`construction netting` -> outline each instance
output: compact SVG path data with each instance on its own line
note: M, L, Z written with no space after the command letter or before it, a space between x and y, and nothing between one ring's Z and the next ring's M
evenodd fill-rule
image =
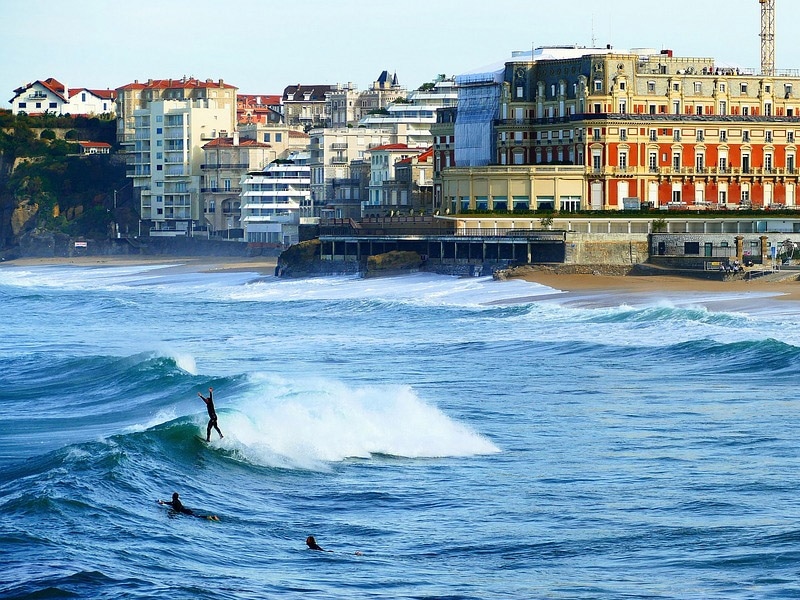
M455 78L458 88L458 105L455 128L455 166L485 166L493 162L495 149L494 130L494 122L499 116L502 75L502 70L490 72L461 75Z

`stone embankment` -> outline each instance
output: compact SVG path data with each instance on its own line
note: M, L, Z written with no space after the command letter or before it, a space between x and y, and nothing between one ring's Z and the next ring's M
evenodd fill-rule
M514 278L524 277L529 274L543 271L557 274L570 275L584 274L618 276L623 276L635 274L646 274L646 267L642 265L571 264L551 264L547 265L521 265L495 271L493 277L498 280L504 280Z

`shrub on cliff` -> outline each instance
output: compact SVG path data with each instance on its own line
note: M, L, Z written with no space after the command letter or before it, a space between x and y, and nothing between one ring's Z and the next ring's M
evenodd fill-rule
M280 254L278 263L285 268L305 267L319 259L320 255L320 243L319 239L315 239L302 242L291 246Z

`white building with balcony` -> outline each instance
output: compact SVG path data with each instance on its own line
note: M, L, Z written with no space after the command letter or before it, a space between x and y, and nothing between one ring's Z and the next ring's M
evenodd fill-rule
M241 219L245 239L248 243L265 245L284 248L299 242L299 225L313 222L312 213L310 185L311 181L308 152L294 153L287 161L275 161L262 170L250 172L241 182Z
M93 115L114 114L116 91L108 89L104 90L83 88L75 88L71 89L54 78L49 78L29 83L14 90L14 96L11 100L12 113L16 115L22 113L33 115L48 113L59 115Z
M383 112L369 115L359 120L359 126L370 128L391 128L395 131L398 140L402 140L411 147L427 148L433 144L433 138L430 127L436 123L436 112L437 108L454 107L458 105L458 89L456 84L453 80L443 79L430 86L421 88L410 93L405 101L396 101L387 107Z
M148 232L142 231L142 235L163 236L194 235L198 229L206 230L200 189L204 154L203 147L207 142L233 130L235 114L227 107L221 107L211 100L154 100L145 107L134 111L134 144L128 168L135 187L141 192L141 219L150 227Z

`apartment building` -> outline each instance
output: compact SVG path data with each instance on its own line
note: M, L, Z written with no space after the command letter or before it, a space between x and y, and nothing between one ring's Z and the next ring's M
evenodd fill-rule
M132 178L134 187L140 194L142 234L157 236L195 235L199 232L208 233L201 190L203 180L204 144L232 132L236 123L236 88L221 81L185 79L178 80L149 80L146 84L132 83L117 89L118 113L118 139L123 142L129 154L128 176Z
M330 106L327 101L329 93L334 89L331 85L297 85L286 86L282 95L282 101L284 122L289 125L300 125L307 131L312 128L328 126L330 122Z
M323 128L313 129L309 132L310 138L311 198L315 216L320 216L322 208L342 214L342 210L352 217L352 202L356 193L360 195L359 180L351 171L351 162L356 161L362 162L368 159L368 151L381 145L407 142L402 135L398 136L395 128L371 128L361 127L353 128ZM359 210L362 198L358 198Z
M244 232L243 238L249 243L278 247L286 247L299 242L299 225L310 221L307 217L311 214L309 152L299 152L291 155L288 159L271 163L262 169L250 172L241 182L242 224Z
M457 116L457 107L440 108L436 112L436 122L430 126L433 140L432 152L433 156L433 192L433 206L436 211L442 204L442 170L456 166L455 155L455 124Z
M676 57L671 50L562 47L536 48L529 53L518 53L503 67L503 89L493 135L496 154L491 166L514 167L495 171L516 174L528 168L530 178L569 178L569 193L558 192L552 182L545 185L547 193L537 193L535 182L527 187L529 209L580 210L618 210L645 204L661 208L795 207L798 180L796 136L800 133L800 77L797 72L778 72L768 77L751 70L726 67L707 57ZM457 167L449 174L443 169L441 208L460 211L465 205L463 193L469 186L460 181ZM485 190L487 208L496 208L492 190ZM580 170L584 184L575 189L575 168ZM477 208L480 200L473 193L465 206ZM461 175L474 177L464 170Z
M240 182L247 172L266 167L272 159L272 146L253 139L240 138L239 131L234 131L232 136L215 138L203 145L204 157L201 167L202 177L200 191L204 217L210 237L220 237L224 239L239 239L244 238L241 221Z
M237 122L240 124L278 124L283 122L281 99L281 95L257 95L237 94Z
M251 139L269 146L268 163L275 160L288 158L290 154L308 150L310 136L303 131L301 126L292 126L281 123L250 123L244 124L240 123L238 129L241 139Z
M362 216L382 216L412 209L413 205L411 201L410 188L412 157L418 157L424 153L425 158L422 162L427 162L432 155L432 149L429 154L425 149L414 148L402 143L382 145L369 150L370 162L370 181L367 201L362 203ZM399 166L407 161L406 167L410 170L407 174L407 181L403 184L398 184L397 177ZM421 179L425 180L425 171L423 170ZM419 165L419 157L416 164ZM417 172L421 171L417 166Z
M338 86L328 94L328 114L330 114L330 126L334 128L356 125L360 120L372 112L384 109L397 100L406 96L407 90L399 84L396 74L390 75L388 71L383 71L367 90L360 93L352 83Z
M436 109L457 106L458 98L458 91L455 81L451 79L441 79L431 86L425 86L408 94L407 99L397 100L380 113L369 114L360 120L359 125L374 128L393 128L400 137L410 146L424 149L432 145L433 139L430 128L436 123Z
M237 100L236 87L226 84L222 79L215 81L210 79L202 80L184 77L180 79L149 79L142 84L137 80L116 89L117 142L127 146L133 145L135 133L134 111L146 108L151 102L159 100L179 100L194 101L198 107L205 103L211 102L214 106L230 110L232 115L231 120L236 123ZM232 132L233 126L217 128Z
M433 149L429 148L420 154L401 159L395 163L394 178L383 182L382 187L382 193L385 209L396 214L431 214L433 210Z

